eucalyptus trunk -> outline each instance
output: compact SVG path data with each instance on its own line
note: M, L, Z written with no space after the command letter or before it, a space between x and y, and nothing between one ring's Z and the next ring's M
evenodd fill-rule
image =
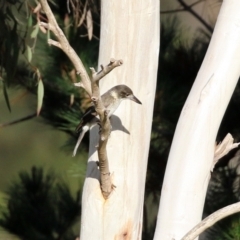
M213 164L216 137L219 127L228 104L237 83L240 73L240 13L239 15L240 4L240 0L225 0L222 5L210 44L204 60L189 95L183 108L178 122L171 148L161 194L161 198L156 230L154 239L165 240L180 239L192 228L201 221L206 192L211 175L210 171Z
M150 139L151 128L157 75L160 31L160 10L159 1L152 0L148 1L125 1L103 0L101 3L101 25L100 48L99 64L108 63L110 58L123 59L123 65L116 69L101 80L101 85L100 89L102 93L114 86L118 84L124 84L128 86L133 90L134 94L142 103L142 106L131 101L126 101L122 102L119 108L111 118L113 128L108 142L107 149L110 171L112 175L112 182L116 187L107 200L103 199L99 183L99 171L96 162L98 158L96 150L96 146L98 141L98 129L93 129L90 134L90 145L89 156L86 179L84 185L82 200L82 213L80 239L85 240L134 239L141 239L143 215L143 206L146 172Z

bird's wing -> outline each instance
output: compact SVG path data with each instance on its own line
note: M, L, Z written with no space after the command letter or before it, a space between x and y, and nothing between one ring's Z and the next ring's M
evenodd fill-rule
M94 106L90 106L85 112L82 117L80 122L76 128L75 132L80 132L82 129L82 127L89 123L95 118L97 114ZM109 109L114 102L115 98L108 92L105 92L101 97L104 104L104 107L109 110Z
M102 102L104 103L104 107L107 109L109 109L113 103L114 103L115 99L112 95L107 92L101 96Z
M96 114L96 112L94 106L92 106L88 108L83 115L80 122L76 128L75 130L76 132L80 132L81 131L83 126L84 126L90 122L95 118Z

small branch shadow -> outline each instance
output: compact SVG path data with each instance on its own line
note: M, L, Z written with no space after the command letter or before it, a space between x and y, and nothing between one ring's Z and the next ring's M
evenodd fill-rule
M97 179L99 182L100 178L100 172L98 166L98 160L93 160L93 159L88 162L86 177L93 178ZM93 154L97 151L97 149L99 134L98 135L99 128L98 126L94 126L90 131L91 139L94 144L92 145L95 147L90 147L89 152L89 158L92 158ZM121 131L125 133L130 135L130 133L123 125L121 120L118 116L114 115L112 115L110 119L112 127L112 131Z

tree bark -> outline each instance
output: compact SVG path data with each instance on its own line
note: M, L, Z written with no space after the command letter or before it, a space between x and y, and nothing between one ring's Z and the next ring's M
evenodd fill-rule
M108 62L110 58L123 59L123 66L110 73L101 82L101 93L118 84L125 84L131 88L136 96L141 100L143 104L139 105L131 101L123 101L115 114L111 119L113 130L110 136L107 147L110 171L112 175L112 182L116 187L107 200L103 199L99 183L99 171L96 162L98 158L95 147L98 141L98 131L94 128L90 135L90 145L89 156L86 179L84 185L82 200L82 214L80 240L141 239L144 191L152 118L158 63L160 28L160 12L159 1L123 1L103 0L101 3L101 26L100 49L99 64Z
M240 5L240 0L225 0L222 5L210 44L204 60L190 93L184 106L179 119L171 148L162 189L160 206L158 216L157 226L154 239L167 240L179 240L192 228L201 220L206 191L210 176L210 170L213 163L216 136L222 119L239 77L240 73L240 17L239 13Z

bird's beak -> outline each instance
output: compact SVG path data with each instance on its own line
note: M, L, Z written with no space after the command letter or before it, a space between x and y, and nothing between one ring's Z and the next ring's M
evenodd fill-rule
M131 100L139 104L143 104L132 94L128 96L127 95L127 99Z

